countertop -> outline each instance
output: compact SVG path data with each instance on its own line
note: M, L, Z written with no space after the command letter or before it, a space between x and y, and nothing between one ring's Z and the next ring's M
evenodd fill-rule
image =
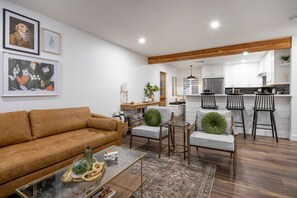
M288 94L276 94L273 96L278 97L292 97L292 95ZM216 97L227 97L227 94L215 94ZM242 96L247 97L254 97L257 95L253 94L245 94ZM196 97L194 96L199 97L202 95L198 94L194 94L196 95L186 95L187 98L187 96L194 97L192 96Z

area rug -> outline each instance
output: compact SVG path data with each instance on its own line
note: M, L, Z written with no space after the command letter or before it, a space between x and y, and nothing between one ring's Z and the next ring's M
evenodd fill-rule
M210 196L213 183L215 175L216 165L201 163L197 161L193 161L189 167L187 163L187 160L183 160L183 156L176 154L174 156L168 157L163 155L160 159L157 155L158 154L146 151L147 155L143 162L143 174L147 179L143 187L143 197L148 198L209 198ZM140 163L138 163L129 169L130 173L139 174ZM140 194L140 188L134 195L135 198L141 197Z

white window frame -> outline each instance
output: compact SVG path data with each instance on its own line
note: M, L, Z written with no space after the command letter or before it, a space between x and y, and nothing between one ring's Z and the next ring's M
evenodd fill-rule
M192 95L199 94L199 80L197 76L194 76L197 78L194 80L187 80L187 77L183 77L183 95Z

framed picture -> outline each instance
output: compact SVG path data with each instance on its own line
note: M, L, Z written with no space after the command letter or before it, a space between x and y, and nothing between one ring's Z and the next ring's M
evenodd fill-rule
M42 48L44 52L46 52L60 55L61 53L61 34L44 28L42 28Z
M31 96L54 95L58 95L58 62L56 61L26 56L15 54L7 53L3 53L3 96Z
M40 51L39 46L39 38L40 40L39 31L40 33L39 21L30 18L8 10L7 9L3 9L4 16L3 31L3 48L23 52L39 55Z

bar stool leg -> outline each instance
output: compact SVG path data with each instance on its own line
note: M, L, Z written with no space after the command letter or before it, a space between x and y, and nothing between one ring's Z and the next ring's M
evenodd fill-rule
M274 135L275 131L274 133L274 127L272 115L272 113L270 110L270 116L271 124L272 136L274 139Z
M255 111L255 122L254 131L255 129L254 134L254 141L256 138L257 127L258 117L258 111Z
M255 121L256 113L254 109L253 121L252 130L252 135L254 135L254 131Z
M245 139L246 137L245 124L244 117L244 113L242 109L241 111L242 121L244 136Z
M277 132L275 119L274 112L271 112L271 113L273 120L274 127L276 140L278 144L278 137Z

